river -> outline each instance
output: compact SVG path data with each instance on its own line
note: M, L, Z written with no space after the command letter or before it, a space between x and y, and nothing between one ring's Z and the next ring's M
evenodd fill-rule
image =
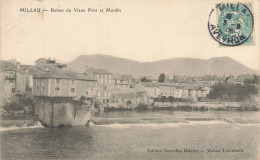
M120 112L112 112L100 114L96 114L92 119L91 127L84 127L86 126L57 129L59 128L45 128L40 125L28 127L1 127L1 159L84 159L103 160L116 159L120 160L129 159L148 159L152 160L161 159L191 159L195 160L208 159L224 160L227 159L231 160L258 159L259 145L260 125L259 112L223 112L221 111L195 112L165 111L147 112L124 111Z

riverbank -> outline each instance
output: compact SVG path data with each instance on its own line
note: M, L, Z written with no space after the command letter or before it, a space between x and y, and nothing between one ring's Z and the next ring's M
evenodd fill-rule
M252 112L259 111L259 107L256 102L200 102L195 103L173 102L174 103L166 102L154 102L153 104L149 105L141 104L134 108L117 108L106 106L108 107L104 107L104 112L126 112L130 111L137 112L142 112L145 114L151 112L159 113L161 111L168 111L172 112L176 111L181 112L181 111L188 112L208 112L212 111L221 112L228 112L228 113L233 111L236 112ZM2 127L13 127L11 126L20 127L27 127L35 125L39 121L39 117L38 116L34 116L31 114L5 114L7 115L2 115L0 123L1 128ZM132 119L130 119L132 120L121 118L120 123L138 123L140 122ZM219 120L211 117L206 118L201 120ZM95 115L94 118L91 118L95 123L100 124L99 120L95 121ZM187 119L183 119L180 121L185 121L189 120L190 117L184 117ZM101 120L105 122L105 119ZM181 120L177 120L175 121L179 121Z
M36 116L29 114L18 114L16 115L3 115L1 116L0 125L2 127L25 127L34 126L35 124L36 122L37 124L39 119L38 116Z
M248 102L198 102L194 103L184 102L153 102L151 105L141 104L134 108L130 108L126 107L117 108L109 106L104 107L104 112L123 111L131 110L144 111L150 110L155 111L165 110L172 111L210 111L208 110L215 111L258 111L259 109L259 105L255 102L252 101Z
M141 112L134 110L127 110L129 111L111 112L97 113L91 117L91 122L96 125L119 124L140 124L144 125L149 124L161 124L170 123L177 124L200 123L216 123L214 122L223 123L235 123L244 124L249 123L256 124L260 124L260 120L259 118L260 112L258 111L254 112L250 112L228 111L230 112L222 111L217 111L197 112L177 111L179 112L173 111L169 111L165 110L157 111L150 110Z

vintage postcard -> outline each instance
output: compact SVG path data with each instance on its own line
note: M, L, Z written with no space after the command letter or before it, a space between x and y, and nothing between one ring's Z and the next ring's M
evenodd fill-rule
M30 159L95 160L212 160L260 160L260 20L260 0L121 0L0 0L0 21L1 25L0 60L0 160Z

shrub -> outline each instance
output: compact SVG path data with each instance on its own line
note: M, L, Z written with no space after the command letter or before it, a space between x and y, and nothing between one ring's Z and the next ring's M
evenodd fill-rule
M131 100L128 100L127 102L127 106L131 104L132 104Z
M20 105L16 102L14 101L9 102L11 103L6 103L3 108L8 111L22 110L23 109L22 105Z
M94 103L94 107L95 109L99 109L101 105L102 104L98 101L95 101Z
M144 111L149 109L147 105L143 104L140 104L135 108L139 111Z

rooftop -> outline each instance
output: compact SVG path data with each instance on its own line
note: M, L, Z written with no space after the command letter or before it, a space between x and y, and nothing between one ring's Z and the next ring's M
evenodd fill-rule
M42 68L37 66L36 68L36 66L28 65L20 65L20 69L24 72L28 72L29 74L33 75L46 72L46 70L42 69Z
M12 63L4 60L0 60L0 70L3 71L17 71L17 67Z
M125 92L127 93L123 93L113 94L112 96L113 98L124 99L131 99L137 97L142 97L144 92Z
M69 79L82 80L86 80L97 81L94 78L86 76L83 74L79 73L69 70L63 70L53 69L48 71L47 71L43 73L36 74L35 73L34 78L52 78Z
M96 74L108 74L113 75L113 74L104 69L99 69L90 67L86 69L85 72L88 71L90 71Z

